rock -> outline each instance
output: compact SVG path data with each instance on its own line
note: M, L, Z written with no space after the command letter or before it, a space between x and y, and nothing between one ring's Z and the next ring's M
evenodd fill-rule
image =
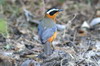
M95 18L90 22L90 26L94 26L98 24L100 24L100 17L96 17L98 18Z

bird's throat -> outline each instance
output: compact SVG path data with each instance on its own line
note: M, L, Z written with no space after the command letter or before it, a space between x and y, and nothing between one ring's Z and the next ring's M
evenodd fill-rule
M46 17L50 18L50 19L54 20L55 23L56 21L56 15L51 16L47 14Z

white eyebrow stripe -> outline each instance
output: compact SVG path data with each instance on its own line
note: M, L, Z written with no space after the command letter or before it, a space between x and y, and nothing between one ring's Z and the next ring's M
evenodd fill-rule
M53 11L58 11L60 9L52 9L48 11L47 14L48 14Z

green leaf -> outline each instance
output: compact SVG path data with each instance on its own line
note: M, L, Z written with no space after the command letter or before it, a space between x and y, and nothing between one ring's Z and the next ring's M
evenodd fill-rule
M86 0L87 2L87 3L91 5L93 1L94 0Z
M11 49L12 45L11 47L11 44L7 44L7 45L3 47L7 50Z
M2 17L2 20L0 17L0 32L6 39L8 36L8 32L7 27L8 29L7 24L6 19L5 21Z
M63 3L64 2L67 0L59 0L59 2Z
M3 5L5 2L5 0L0 0L0 5Z

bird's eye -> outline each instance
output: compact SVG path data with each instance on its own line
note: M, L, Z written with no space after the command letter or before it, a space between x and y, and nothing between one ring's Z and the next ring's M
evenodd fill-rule
M53 11L48 14L53 15L57 12L59 11Z

